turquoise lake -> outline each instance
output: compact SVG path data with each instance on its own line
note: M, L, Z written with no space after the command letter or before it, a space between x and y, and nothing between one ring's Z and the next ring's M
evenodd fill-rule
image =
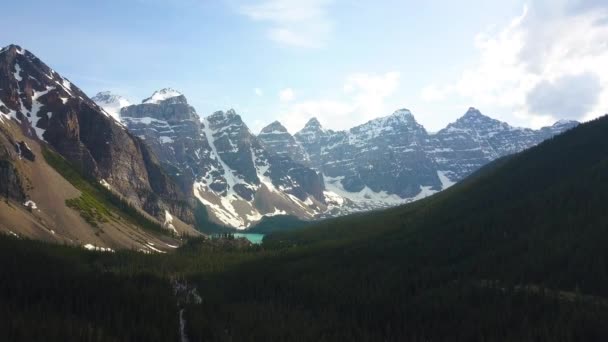
M235 233L234 235L236 238L243 237L247 239L252 243L257 244L261 244L264 236L264 234L248 233Z

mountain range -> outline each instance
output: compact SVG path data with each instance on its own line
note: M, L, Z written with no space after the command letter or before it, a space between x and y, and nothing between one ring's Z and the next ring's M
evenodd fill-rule
M88 182L118 198L112 200L118 213L127 205L135 208L131 215L140 215L166 228L162 233L193 234L214 225L245 229L273 216L288 216L307 221L393 206L413 201L445 189L494 159L523 150L577 125L575 121L563 121L539 130L517 128L485 116L472 107L459 119L437 133L429 133L406 108L344 131L324 129L319 120L313 118L293 136L278 122L273 122L255 135L234 110L220 111L201 118L181 92L168 88L160 90L135 105L121 96L106 91L89 98L85 93L30 52L14 44L0 50L1 191L9 199L21 204L20 211L0 210L5 230L14 231L24 217L34 221L31 228L20 233L65 241L84 241L93 245L121 247L128 245L146 249L146 241L124 232L137 228L118 227L116 221L103 218L104 209L83 200L87 193L79 182L66 176L64 162ZM90 225L98 217L96 224L105 234L94 231L81 235L78 227ZM51 158L56 153L61 159Z
M413 201L447 188L487 163L500 157L521 151L577 125L576 121L560 121L551 126L536 130L514 127L481 114L477 109L471 108L458 120L433 135L417 122L409 110L401 109L388 116L375 119L346 131L335 131L323 128L318 119L313 118L299 131L293 135L277 120L254 135L234 110L220 111L201 119L183 94L173 89L161 89L139 104L122 106L119 117L129 130L144 140L151 147L185 192L191 191L206 206L211 217L217 223L239 228L249 227L265 216L290 215L307 220L388 207ZM103 92L93 98L108 111L116 110L125 99L121 96Z

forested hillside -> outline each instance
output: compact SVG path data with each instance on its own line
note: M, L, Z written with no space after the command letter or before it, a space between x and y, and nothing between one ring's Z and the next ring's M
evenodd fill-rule
M608 116L582 125L522 153L496 161L450 189L422 201L394 209L324 221L313 227L269 235L261 247L243 247L230 242L193 240L173 254L151 256L128 252L103 254L3 237L0 243L2 278L0 331L9 334L9 340L32 340L44 336L59 337L77 332L82 340L178 340L179 334L178 308L184 308L185 329L190 341L291 340L322 341L337 340L388 341L606 341L608 337L608 213L605 209L608 197ZM178 305L170 290L173 278L185 280L200 293L201 301Z

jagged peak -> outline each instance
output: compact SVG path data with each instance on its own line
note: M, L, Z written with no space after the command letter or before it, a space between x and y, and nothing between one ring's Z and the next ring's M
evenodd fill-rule
M314 128L318 129L322 129L322 126L318 119L316 117L312 117L314 118L309 119L309 121L305 124L304 129Z
M212 114L208 116L209 118L214 117L221 117L225 116L225 112L220 110L221 111L216 111L212 113Z
M176 97L182 96L184 95L180 92L172 88L163 88L163 89L155 91L150 97L143 100L142 103L147 104L147 103L158 104L163 101Z
M390 115L390 116L385 119L389 119L388 120L384 120L385 122L390 121L390 119L395 119L399 122L406 123L417 123L414 116L411 112L410 110L403 108L397 110Z
M448 124L446 128L448 131L452 129L469 129L477 127L481 125L488 127L488 125L496 128L500 127L501 130L521 130L525 128L514 127L505 122L490 117L483 114L477 109L471 106L464 115L463 115L454 122Z
M458 119L457 118L457 122L467 122L473 120L479 120L479 119L483 120L487 120L498 121L481 113L479 110L473 107L470 107L465 114Z
M412 116L413 118L413 115L410 110L403 108L401 109L399 109L394 112L393 113L391 116Z
M20 46L15 44L11 44L7 46L6 46L1 49L0 48L0 53L3 53L9 51L13 51L18 54L24 55L27 51Z
M241 122L242 122L240 115L236 113L235 109L230 109L226 111L217 111L207 117L206 119L213 121L228 120L235 120Z
M390 115L373 119L361 125L351 128L350 131L355 131L362 130L366 129L370 127L403 125L409 127L413 125L418 125L412 113L407 109L400 109L395 111Z
M283 133L287 133L288 132L286 128L278 121L275 121L265 127L261 130L260 134Z
M469 107L469 108L465 114L463 115L466 116L483 116L483 115L477 108L473 107Z

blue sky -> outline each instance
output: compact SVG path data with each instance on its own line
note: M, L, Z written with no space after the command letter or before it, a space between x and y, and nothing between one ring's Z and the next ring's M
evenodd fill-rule
M171 87L182 91L201 116L234 107L255 132L277 118L294 133L313 115L329 128L344 129L401 108L409 108L420 123L432 131L440 129L473 106L489 115L519 126L539 127L560 119L586 120L608 112L608 4L598 0L494 1L458 1L230 0L171 0L35 1L4 3L3 29L0 33L0 44L16 43L28 49L92 96L99 91L110 90L137 103L159 88Z

